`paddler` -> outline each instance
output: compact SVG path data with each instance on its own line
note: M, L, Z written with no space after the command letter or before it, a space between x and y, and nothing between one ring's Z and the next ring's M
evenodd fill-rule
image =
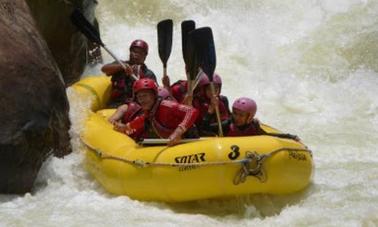
M128 61L124 61L126 64L126 69L123 68L119 63L115 62L108 64L104 65L101 69L107 76L111 76L112 88L111 92L111 96L107 105L108 107L115 108L123 104L128 103L132 101L132 86L135 80L130 76L133 74L138 78L149 78L156 81L156 77L154 73L145 65L145 61L148 54L148 44L144 40L138 39L132 42L129 48L130 53Z
M198 111L194 108L186 105L180 104L174 101L166 100L162 100L158 95L158 87L155 81L147 78L143 78L135 82L133 86L133 91L136 97L136 101L141 108L135 116L135 118L122 124L115 123L115 129L138 139L149 138L168 138L169 141L167 145L170 146L174 145L180 142L181 138L185 136L190 137L196 136L194 130L192 127L198 115ZM130 109L128 109L124 115L129 115Z
M252 99L245 97L241 97L234 102L232 106L232 115L227 119L223 119L221 123L223 131L225 136L248 136L265 134L264 130L261 128L258 120L254 118L257 110L256 102ZM201 129L215 134L218 130L218 125L216 121L215 110L214 106L219 103L219 99L217 97L213 97L207 113L204 117L202 124L203 127Z

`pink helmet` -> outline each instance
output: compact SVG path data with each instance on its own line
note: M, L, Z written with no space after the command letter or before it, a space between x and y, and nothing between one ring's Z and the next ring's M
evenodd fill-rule
M257 110L257 106L255 101L249 98L245 97L240 97L242 98L238 98L233 104L232 108L234 108L242 111L245 112L251 113L253 117L255 115Z
M148 45L144 40L138 39L136 40L135 40L131 43L130 48L130 52L133 47L138 47L144 50L147 56L148 52Z
M166 88L162 87L159 86L158 89L158 96L159 96L163 99L165 99L170 96L170 94L168 90Z
M199 86L202 87L210 84L210 81L208 77L205 73L202 73L200 77ZM216 84L220 85L221 88L222 85L222 81L220 76L218 75L220 74L214 73L213 76L213 83Z

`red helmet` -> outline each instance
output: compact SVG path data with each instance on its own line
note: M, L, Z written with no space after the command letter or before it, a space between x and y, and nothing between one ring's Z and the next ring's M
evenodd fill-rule
M205 73L202 73L200 77L199 86L202 87L210 84L210 81L208 77ZM221 88L222 84L222 81L220 76L218 75L220 74L214 73L213 76L213 83L216 84L218 84Z
M144 79L140 79L134 82L133 86L133 90L134 94L138 93L139 91L144 90L150 89L154 91L157 95L158 89L158 87L155 81L151 79L147 78L142 78Z
M148 45L144 40L138 39L136 40L135 40L131 43L130 48L130 52L133 47L138 47L144 50L147 56L148 52Z
M251 113L253 117L255 115L257 110L257 106L254 100L251 99L246 97L240 97L242 98L238 98L233 104L232 108L234 108L242 111L245 112Z

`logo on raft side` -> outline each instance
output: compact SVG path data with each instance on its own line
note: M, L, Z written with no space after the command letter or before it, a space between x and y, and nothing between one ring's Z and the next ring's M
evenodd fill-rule
M195 153L197 154L193 154L181 156L175 157L175 162L178 163L188 163L188 164L192 163L196 163L205 162L206 161L205 157L205 153ZM197 168L200 166L188 165L187 166L183 166L179 167L179 171L183 171L192 170Z
M288 151L289 155L289 158L295 159L301 161L306 161L307 159L305 154L293 151Z

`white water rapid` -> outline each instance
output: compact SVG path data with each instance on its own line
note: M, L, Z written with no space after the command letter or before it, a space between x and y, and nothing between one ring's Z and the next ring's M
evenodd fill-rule
M378 129L378 0L242 0L236 1L214 0L194 0L190 1L174 0L100 0L97 11L103 42L122 59L127 59L129 42L138 38L145 39L150 45L150 50L146 63L161 79L162 65L158 56L156 24L163 19L170 18L174 20L174 37L172 53L168 62L168 73L173 81L185 77L181 48L180 22L191 18L196 21L197 27L210 26L213 30L217 54L217 71L223 78L222 93L228 96L231 103L239 96L250 96L258 102L257 116L261 121L284 131L300 136L313 152L315 165L314 181L305 192L284 196L258 195L245 196L232 199L199 201L179 204L171 204L135 201L125 196L114 196L104 191L83 168L78 135L82 127L83 113L86 103L75 98L67 88L71 106L70 116L73 123L71 133L74 152L63 159L51 158L44 165L39 175L34 191L23 196L0 195L0 226L261 226L378 226ZM99 74L99 66L87 70L85 74ZM114 61L103 51L105 62Z

